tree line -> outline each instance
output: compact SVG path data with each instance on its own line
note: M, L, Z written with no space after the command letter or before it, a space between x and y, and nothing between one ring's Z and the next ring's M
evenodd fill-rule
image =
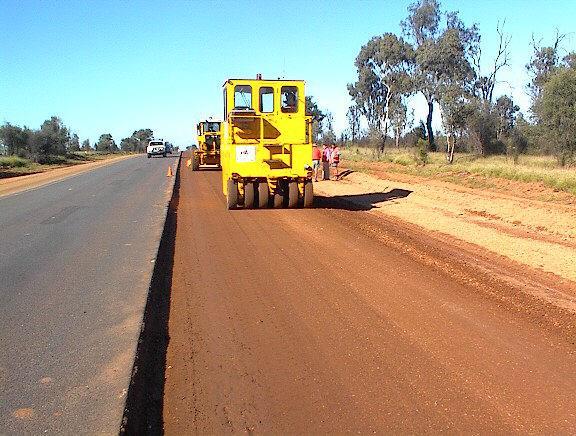
M78 134L74 133L56 115L43 122L39 129L32 129L25 126L21 127L7 122L0 127L0 144L4 149L4 154L14 155L40 163L49 163L60 157L64 157L78 151L94 151L104 153L115 153L120 151L141 153L145 152L149 141L153 138L153 131L149 129L141 129L134 131L131 136L121 140L119 148L110 132L102 134L94 145L91 145L90 140L86 139L81 142Z
M408 113L408 99L417 95L424 97L428 108L427 119L409 133L414 138L424 140L427 151L438 151L440 147L433 129L434 107L440 106L447 161L452 163L456 149L476 152L481 155L500 153L518 154L528 152L554 154L561 165L574 163L576 156L576 53L572 52L563 58L559 55L564 35L557 34L554 44L548 46L532 39L532 57L526 67L531 81L527 85L531 99L530 115L525 117L509 95L494 96L499 72L509 65L511 36L505 33L505 22L497 25L498 46L494 58L487 63L482 59L481 36L477 24L467 26L460 18L457 12L443 11L438 0L419 0L408 7L408 16L402 21L400 34L388 33L371 38L360 50L355 60L357 80L347 86L353 102L347 113L349 127L345 136L355 141L362 136L371 138L378 153L383 151L389 138L394 138L397 146L414 115ZM368 131L364 133L360 127L362 118L367 121ZM486 71L481 67L486 64L491 65Z

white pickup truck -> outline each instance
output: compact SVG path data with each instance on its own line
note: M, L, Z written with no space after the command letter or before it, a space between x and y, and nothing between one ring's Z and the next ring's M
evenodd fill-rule
M149 158L152 156L157 155L161 155L166 158L166 142L163 140L151 140L148 145L147 148L147 157Z

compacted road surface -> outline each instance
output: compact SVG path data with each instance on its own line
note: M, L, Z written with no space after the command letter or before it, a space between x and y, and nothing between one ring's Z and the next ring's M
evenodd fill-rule
M318 199L316 208L308 210L226 210L219 171L193 172L182 166L168 327L169 341L164 369L162 425L168 434L241 432L300 433L386 432L391 433L576 433L576 352L573 315L551 308L485 271L477 273L474 260L467 264L457 252L443 257L443 244L434 244L426 235L354 208L337 199ZM494 270L504 270L504 260L494 259ZM532 272L527 269L517 275L529 277Z
M144 156L124 160L42 187L0 198L0 434L58 432L69 434L105 432L117 433L120 425L146 297L174 179L166 176L168 166L175 167L178 158L148 159Z

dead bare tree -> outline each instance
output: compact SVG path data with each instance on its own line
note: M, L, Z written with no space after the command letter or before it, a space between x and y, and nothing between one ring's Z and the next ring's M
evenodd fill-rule
M528 85L528 89L534 104L540 95L543 86L549 78L558 68L560 64L560 45L568 34L561 34L557 28L554 43L550 46L543 46L542 39L536 40L533 33L532 38L531 45L533 49L533 53L530 61L526 66L527 71L531 77L531 81Z
M499 21L496 30L499 37L498 49L490 70L487 75L483 75L481 69L481 61L482 51L480 47L473 61L475 70L478 78L475 87L481 99L492 104L494 90L495 86L498 82L497 77L498 72L503 68L509 66L510 58L509 46L511 41L511 35L504 32L505 20L501 25Z

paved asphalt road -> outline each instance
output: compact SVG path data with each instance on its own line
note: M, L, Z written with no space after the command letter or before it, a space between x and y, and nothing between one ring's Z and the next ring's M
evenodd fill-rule
M326 199L319 199L314 209L276 210L226 210L219 172L194 172L181 168L176 231L162 420L167 435L224 433L305 434L379 433L400 434L576 434L576 350L573 333L574 314L558 315L552 307L524 292L530 278L547 280L525 266L512 274L527 281L519 288L497 278L512 266L495 255L484 265L480 250L467 253L404 223Z
M166 174L169 164L175 168L178 157L164 159L140 157L125 160L40 188L0 198L0 433L24 433L63 432L69 434L91 432L118 433L148 288L173 182Z

